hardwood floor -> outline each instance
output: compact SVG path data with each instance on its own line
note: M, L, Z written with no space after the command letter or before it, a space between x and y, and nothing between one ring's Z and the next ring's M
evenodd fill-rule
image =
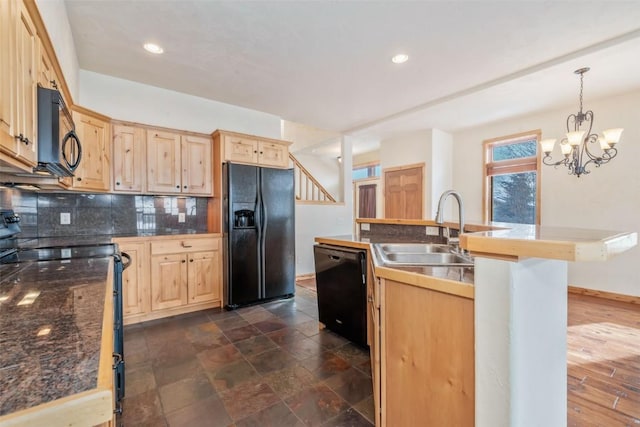
M569 294L568 337L568 426L592 427L640 426L640 307L632 304L606 300L601 298Z

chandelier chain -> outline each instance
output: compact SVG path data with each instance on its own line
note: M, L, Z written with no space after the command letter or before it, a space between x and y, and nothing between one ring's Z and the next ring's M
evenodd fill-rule
M583 109L583 83L584 73L580 73L580 93L579 97L580 109L580 113L582 113Z

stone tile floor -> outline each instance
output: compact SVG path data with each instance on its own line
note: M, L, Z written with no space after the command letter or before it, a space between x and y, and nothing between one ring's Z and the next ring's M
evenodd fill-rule
M371 371L368 351L327 330L318 331L316 294L308 288L297 286L295 298L231 311L216 309L125 327L126 396L123 402L124 413L118 425L127 427L150 426L223 426L272 426L276 427L299 426L373 426L373 405Z

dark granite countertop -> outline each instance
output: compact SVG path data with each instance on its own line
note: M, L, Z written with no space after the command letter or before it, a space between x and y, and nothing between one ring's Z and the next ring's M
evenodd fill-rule
M97 384L106 284L111 258L101 258L38 262L6 265L0 271L0 416L32 407L64 397L97 388Z

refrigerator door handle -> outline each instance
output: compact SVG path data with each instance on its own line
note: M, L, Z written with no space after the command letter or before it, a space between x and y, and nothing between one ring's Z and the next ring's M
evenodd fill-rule
M266 297L265 268L265 247L266 235L268 223L268 215L266 206L262 197L262 190L264 183L262 169L260 169L259 176L259 187L260 201L261 223L261 230L262 234L260 240L260 252L261 256L260 259L261 267L260 265L261 276L260 285L262 297Z
M263 222L262 206L263 204L261 187L262 177L260 169L258 167L258 173L256 185L257 185L257 193L255 209L257 218L256 219L257 242L258 248L258 258L256 261L258 265L259 298L262 299L264 296L264 288L263 281L264 283L263 264L264 264L262 247L263 247Z

